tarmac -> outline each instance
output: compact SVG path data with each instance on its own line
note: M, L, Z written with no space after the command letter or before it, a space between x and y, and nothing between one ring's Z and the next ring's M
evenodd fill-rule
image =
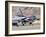
M12 26L12 30L14 31L15 30L29 30L40 29L40 20L36 21L38 20L35 21L31 24L28 23L30 22L26 23L23 27L21 23L21 25L17 27L18 26Z

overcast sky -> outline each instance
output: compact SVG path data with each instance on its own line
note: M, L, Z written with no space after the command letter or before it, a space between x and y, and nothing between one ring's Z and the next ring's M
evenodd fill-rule
M25 7L13 6L12 9L12 16L21 15L23 14L25 16L32 16L30 15L40 16L40 7ZM21 12L22 12L22 13L21 14Z

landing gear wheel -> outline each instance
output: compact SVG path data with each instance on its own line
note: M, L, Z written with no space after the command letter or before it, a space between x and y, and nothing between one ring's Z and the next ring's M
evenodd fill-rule
M24 27L24 24L23 25Z
M31 22L28 24L33 24Z

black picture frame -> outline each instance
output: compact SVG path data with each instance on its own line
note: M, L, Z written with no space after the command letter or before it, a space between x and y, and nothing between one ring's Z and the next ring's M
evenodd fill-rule
M5 36L14 36L25 35L30 35L41 34L45 34L45 3L37 2L30 2L18 1L5 1ZM44 16L43 20L43 24L44 24L43 28L43 32L41 33L42 32L38 33L32 33L20 34L8 34L8 2L13 2L11 3L15 2L20 3L24 3L31 4L29 3L34 4L42 4L43 6L43 18Z

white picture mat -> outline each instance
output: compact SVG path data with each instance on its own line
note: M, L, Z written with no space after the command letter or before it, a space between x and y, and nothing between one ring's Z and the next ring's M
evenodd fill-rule
M33 4L29 4L17 3L9 3L8 8L9 13L8 11L9 14L8 17L9 15L9 23L8 28L9 26L8 30L9 28L9 34L20 34L31 33L36 33L43 32L43 5L39 5ZM16 6L27 7L40 7L41 11L41 12L40 15L41 13L41 18L40 29L34 30L25 30L13 31L12 28L12 6Z

